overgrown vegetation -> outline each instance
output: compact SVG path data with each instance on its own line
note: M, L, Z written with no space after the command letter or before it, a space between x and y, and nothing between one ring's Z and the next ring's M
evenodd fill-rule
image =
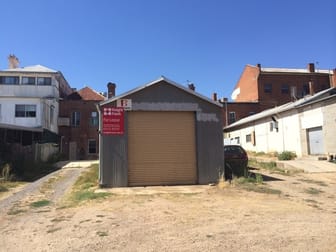
M278 159L281 160L292 160L296 158L296 154L293 152L287 151L283 151L283 152L278 154Z
M272 161L268 162L264 162L256 161L258 160L251 158L253 159L249 159L249 161L248 166L253 168L260 169L268 170L271 173L275 173L283 175L291 175L302 171L299 170L295 170L295 169L288 170L278 167L276 162Z
M75 183L66 203L67 206L74 206L84 201L97 199L104 198L110 195L110 193L102 192L94 192L97 188L98 174L98 164L93 164L92 166L88 168L88 170L82 173L82 174Z
M233 182L234 184L243 189L249 191L258 192L256 193L276 194L281 194L281 191L267 187L263 182L263 178L261 174L257 173L256 173L253 178L251 175L248 177L242 177L234 179Z

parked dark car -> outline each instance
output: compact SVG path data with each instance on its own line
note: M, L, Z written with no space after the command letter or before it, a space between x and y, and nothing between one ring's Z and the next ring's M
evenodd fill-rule
M247 176L247 172L248 156L246 152L241 146L237 145L225 145L224 148L225 171L225 179L231 181L232 177L236 177Z

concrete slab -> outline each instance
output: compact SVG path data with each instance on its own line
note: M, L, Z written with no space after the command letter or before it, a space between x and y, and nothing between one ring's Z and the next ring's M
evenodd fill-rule
M95 191L96 193L101 192L108 192L113 194L124 195L145 195L166 194L175 194L173 193L182 194L188 194L201 193L206 191L213 186L209 185L187 185L185 186L157 186L135 187L131 187L109 188L104 188L98 189Z
M315 173L332 172L336 172L336 164L334 163L329 162L325 160L319 160L311 158L302 158L300 159L291 160L285 161L276 161L278 165L283 167L285 169L297 169L302 170L307 173Z
M98 164L99 162L99 160L81 160L79 161L61 161L56 163L55 166L58 168L86 168L92 165L93 164Z

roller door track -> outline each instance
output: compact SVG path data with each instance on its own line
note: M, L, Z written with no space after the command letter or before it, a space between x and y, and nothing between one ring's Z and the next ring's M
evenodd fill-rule
M157 185L193 184L197 183L196 160L195 127L195 116L193 112L128 112L128 182L130 186Z

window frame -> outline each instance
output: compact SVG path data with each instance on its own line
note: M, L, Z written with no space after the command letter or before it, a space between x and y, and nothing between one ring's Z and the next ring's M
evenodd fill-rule
M99 125L99 119L98 112L96 111L91 111L90 122L90 126L93 127L98 127ZM96 116L93 116L94 112Z
M289 89L290 89L288 84L282 84L281 89L281 93L284 94L289 94Z
M18 118L36 118L36 114L37 108L36 104L15 104L15 117ZM22 107L21 108L21 109L18 108Z
M236 112L234 111L229 111L228 117L230 118L228 118L229 124L236 122ZM231 116L232 115L234 116Z
M87 148L88 154L97 154L97 140L95 139L88 139L88 150ZM91 147L93 146L89 144L93 142L94 142L94 148ZM94 149L94 152L89 151L91 150Z
M71 126L74 127L79 127L80 125L80 117L81 117L80 113L81 115L80 111L72 111L71 116Z
M35 77L27 76L22 76L21 80L21 84L24 85L36 85L36 79ZM27 79L28 81L29 82L24 83L24 79ZM31 82L28 80L33 80L35 81Z
M0 84L7 85L19 85L20 83L20 77L18 76L0 76ZM9 80L16 80L14 81L7 81Z
M264 93L266 93L271 94L272 92L272 84L270 83L266 83L262 86L264 86Z
M41 86L50 86L52 85L52 81L51 77L37 77L36 80L36 85ZM43 80L41 83L40 80Z

